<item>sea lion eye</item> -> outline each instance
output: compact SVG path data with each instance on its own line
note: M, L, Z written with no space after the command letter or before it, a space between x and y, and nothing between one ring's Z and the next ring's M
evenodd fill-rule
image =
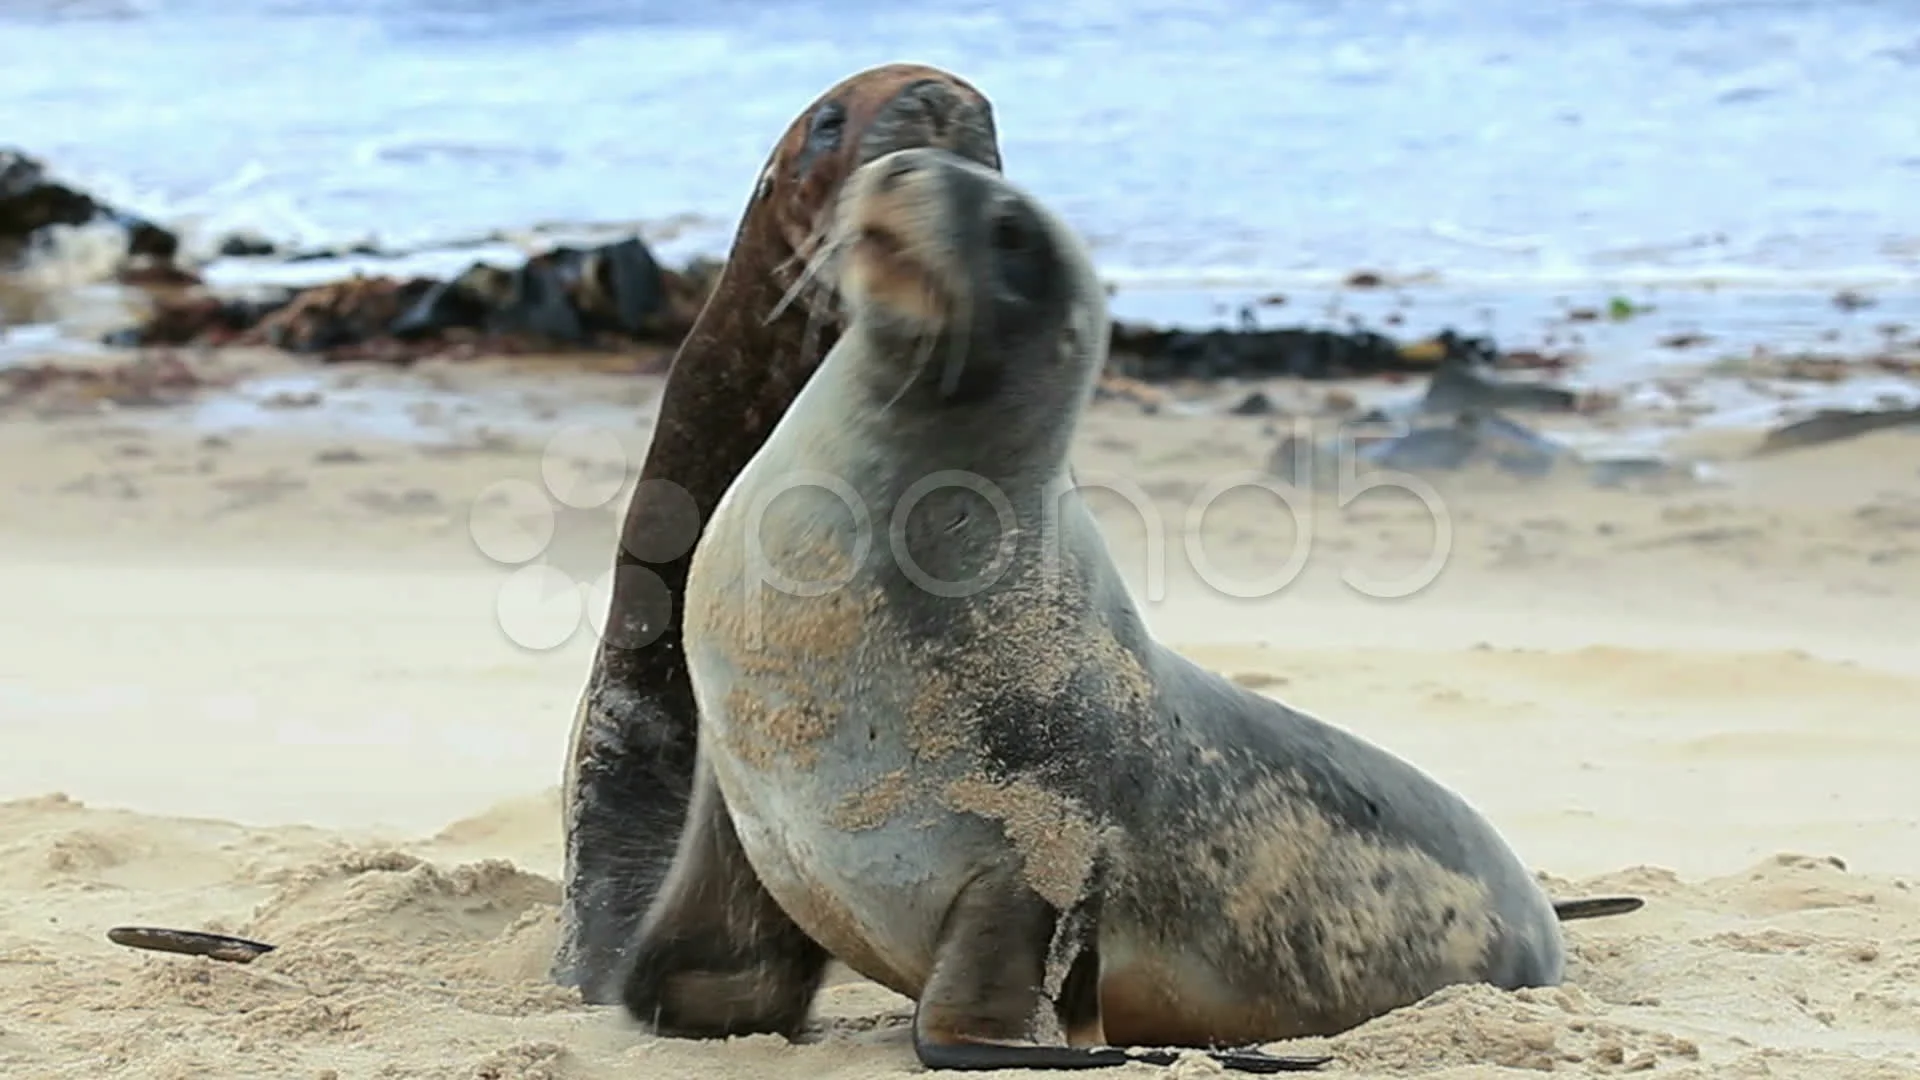
M816 152L833 150L838 147L847 119L845 107L836 102L828 102L820 107L812 118L808 135L809 149Z

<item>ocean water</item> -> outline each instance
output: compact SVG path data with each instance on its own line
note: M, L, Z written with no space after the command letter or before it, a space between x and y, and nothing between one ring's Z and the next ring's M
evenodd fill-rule
M940 0L912 5L856 0L0 0L0 142L21 145L87 187L203 239L244 227L299 246L367 239L405 248L549 222L640 222L674 254L721 251L770 143L802 104L850 71L893 59L924 60L964 74L995 100L1009 172L1064 213L1093 243L1104 270L1119 282L1288 281L1369 268L1478 285L1713 280L1793 288L1920 281L1920 0L1061 0L1047 5Z

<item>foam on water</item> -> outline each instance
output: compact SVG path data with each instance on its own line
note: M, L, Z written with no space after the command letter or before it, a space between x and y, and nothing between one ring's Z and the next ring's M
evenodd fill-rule
M0 103L11 139L103 195L205 237L246 226L307 247L370 238L402 247L548 220L680 219L686 245L719 252L768 145L798 105L852 69L899 57L931 61L970 76L996 100L1009 169L1089 235L1109 272L1167 283L1258 282L1354 269L1439 270L1455 281L1732 278L1908 281L1920 274L1920 110L1895 104L1920 100L1920 21L1910 0L1395 0L1371 4L1308 0L1074 0L1046 6L954 0L903 7L874 0L711 0L705 3L464 0L25 0L0 7Z

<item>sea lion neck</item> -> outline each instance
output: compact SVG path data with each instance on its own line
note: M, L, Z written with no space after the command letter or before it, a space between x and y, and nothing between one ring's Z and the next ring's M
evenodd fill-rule
M635 611L633 602L612 604L601 659L620 686L658 674L661 690L684 691L671 677L681 640L681 604L695 544L663 561L652 561L664 552L647 538L684 511L689 496L702 530L727 487L757 452L840 335L839 325L813 314L802 300L787 304L776 318L767 319L781 304L785 289L768 270L763 256L747 266L730 259L698 319L677 352L663 389L653 438L624 521L614 565L616 600L634 567L643 568L665 587L654 611ZM750 219L742 230L742 238L766 249L774 229L754 230L768 221ZM615 620L647 622L647 627L614 625Z
M750 978L780 999L772 1006L715 998L712 1011L669 1019L649 1007L648 966L633 959L635 933L671 878L679 839L696 804L698 719L682 646L683 610L692 551L727 488L763 446L839 336L839 326L809 322L826 305L781 304L829 209L850 168L884 150L925 144L999 164L991 104L957 76L925 65L887 64L852 75L825 91L791 120L757 176L717 285L676 357L659 402L655 427L616 550L596 658L574 719L565 777L565 861L561 930L552 973L596 1005L622 1001L634 1015L664 1028L712 1036L761 1032L798 1033L826 958L770 900L729 926L751 926L752 942L724 950L761 973ZM702 910L693 921L705 926L739 908L730 898L721 912ZM752 891L753 872L738 866L735 882Z
M781 306L784 290L761 269L744 271L737 279L725 273L676 356L663 389L654 439L642 469L642 480L667 480L684 488L699 506L703 520L780 419L840 335L839 323L813 314L803 299L788 304L770 321L767 316Z

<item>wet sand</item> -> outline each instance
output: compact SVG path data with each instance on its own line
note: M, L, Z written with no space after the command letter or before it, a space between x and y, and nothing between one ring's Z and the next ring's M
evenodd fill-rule
M43 419L21 411L0 422L0 579L13 614L0 628L8 748L0 763L0 1073L10 1077L882 1077L915 1073L902 1000L850 976L826 992L813 1045L758 1038L711 1044L655 1039L545 983L560 860L556 786L573 706L588 667L596 597L516 587L528 562L589 584L604 568L659 384L637 378L428 373L372 376L258 409L232 404ZM1131 475L1167 523L1164 589L1154 590L1142 520L1114 496L1092 497L1159 633L1208 664L1404 754L1478 803L1559 892L1632 891L1650 898L1642 913L1570 926L1575 962L1566 987L1513 994L1459 987L1331 1041L1340 1075L1481 1078L1535 1072L1884 1080L1920 1072L1920 807L1912 793L1920 620L1920 435L1899 431L1753 460L1751 430L1675 431L1688 450L1712 459L1712 483L1615 490L1472 473L1434 480L1442 516L1405 494L1315 495L1299 518L1250 488L1222 497L1200 523L1218 583L1279 573L1305 529L1307 564L1278 595L1242 601L1206 586L1181 554L1186 509L1210 479L1262 465L1280 434L1276 418L1158 415L1107 403L1083 427L1075 460L1085 479ZM122 923L226 930L281 946L247 967L125 950L103 936ZM1365 597L1341 577L1416 574L1445 536L1438 577L1402 599ZM543 512L525 493L549 492L553 539L524 559Z

